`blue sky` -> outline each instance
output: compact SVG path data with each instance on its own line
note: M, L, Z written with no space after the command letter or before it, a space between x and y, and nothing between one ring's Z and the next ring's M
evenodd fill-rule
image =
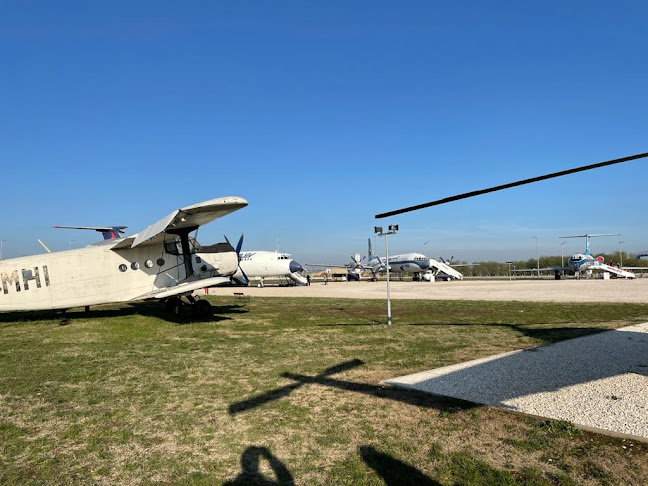
M35 240L40 237L54 249L82 246L96 240L95 234L51 229L54 224L96 225L123 224L134 234L179 207L226 194L248 198L249 207L200 229L200 241L210 243L245 232L247 249L274 249L277 243L301 262L346 260L355 250L365 254L377 213L535 175L647 151L648 104L645 24L648 8L644 2L544 2L541 7L519 2L456 2L412 1L402 5L387 1L181 2L31 2L4 3L0 15L0 167L3 191L0 228L6 258L43 251ZM560 254L560 236L588 232L619 232L627 251L648 249L646 161L638 161L398 216L379 224L398 223L402 230L389 242L392 252L420 251L468 260L526 258L536 255L533 234L539 237L541 254ZM614 251L619 237L593 241L593 251ZM582 251L582 242L569 239L564 252Z

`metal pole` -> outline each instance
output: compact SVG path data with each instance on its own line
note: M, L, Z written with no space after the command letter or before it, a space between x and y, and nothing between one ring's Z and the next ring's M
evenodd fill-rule
M387 325L391 325L392 323L391 307L390 298L390 283L389 264L388 241L388 234L385 234L385 239L386 261L386 266L387 288Z
M564 267L564 255L563 246L566 242L565 241L561 243L561 266Z
M2 260L3 250L3 244L5 240L0 240L0 260Z
M537 269L537 277L540 278L539 259L538 244L538 240L537 236L532 236L533 239L534 237L536 244L536 251Z
M625 242L624 241L620 241L619 244L619 253L620 261L619 268L622 268L623 266L623 262L621 250L621 244Z
M425 242L423 246L423 253L427 258L427 254L425 252L425 246L430 242Z

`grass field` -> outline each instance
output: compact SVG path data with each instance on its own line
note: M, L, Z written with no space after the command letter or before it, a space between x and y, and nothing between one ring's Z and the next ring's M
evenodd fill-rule
M67 323L54 313L0 315L0 484L411 484L424 485L449 484L648 484L648 446L580 431L566 422L544 422L507 412L379 385L383 379L499 353L648 321L648 305L393 301L394 326L384 327L384 303L376 301L309 299L255 298L246 303L219 297L213 320L199 322L188 317L171 320L157 303L98 308L89 314L70 311Z

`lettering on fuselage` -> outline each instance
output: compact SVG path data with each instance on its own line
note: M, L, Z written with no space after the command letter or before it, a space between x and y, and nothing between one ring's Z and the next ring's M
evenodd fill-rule
M42 287L40 272L39 267L34 267L31 269L22 269L21 272L15 270L9 274L5 273L0 273L0 279L2 283L3 294L8 294L11 287L15 285L16 292L26 291L30 290L29 282L34 281L37 289ZM42 268L45 286L50 287L48 268L45 264ZM21 286L21 275L22 277L22 289Z

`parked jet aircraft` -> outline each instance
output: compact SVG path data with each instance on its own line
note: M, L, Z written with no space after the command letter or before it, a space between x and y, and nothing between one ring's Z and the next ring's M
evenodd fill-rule
M286 277L299 284L303 285L307 283L306 279L297 272L303 271L303 267L298 263L292 259L290 254L273 251L249 251L241 252L244 237L242 233L236 248L236 251L239 256L239 267L236 273L232 277L232 281L240 285L247 285L250 280L259 280L259 287L264 287L264 278L273 278ZM225 237L228 243L230 241Z
M560 266L540 268L536 268L516 269L511 271L514 273L522 273L542 271L553 271L555 274L555 279L559 280L563 274L574 275L579 279L584 275L591 276L594 271L611 273L619 277L624 277L630 279L636 278L636 275L624 268L608 265L604 263L603 257L592 257L590 249L590 238L594 237L619 236L619 234L586 234L582 235L559 237L562 238L586 238L586 246L585 253L577 253L568 258L566 266Z
M0 261L0 312L60 309L109 303L153 299L165 302L172 313L179 314L185 297L199 316L211 313L211 305L205 300L195 300L191 294L196 289L227 283L238 267L237 254L228 242L203 247L188 235L200 226L247 206L246 199L231 196L214 199L179 209L135 235L125 238L105 240L84 248L23 257Z
M584 254L579 253L575 254L568 259L566 267L555 267L556 277L559 280L561 272L573 274L579 277L585 273L591 275L592 271L607 272L614 274L618 276L633 279L636 275L623 269L605 264L602 257L594 258L590 252L590 238L594 237L615 236L619 236L619 234L587 234L582 235L559 237L562 238L586 238L586 249Z

